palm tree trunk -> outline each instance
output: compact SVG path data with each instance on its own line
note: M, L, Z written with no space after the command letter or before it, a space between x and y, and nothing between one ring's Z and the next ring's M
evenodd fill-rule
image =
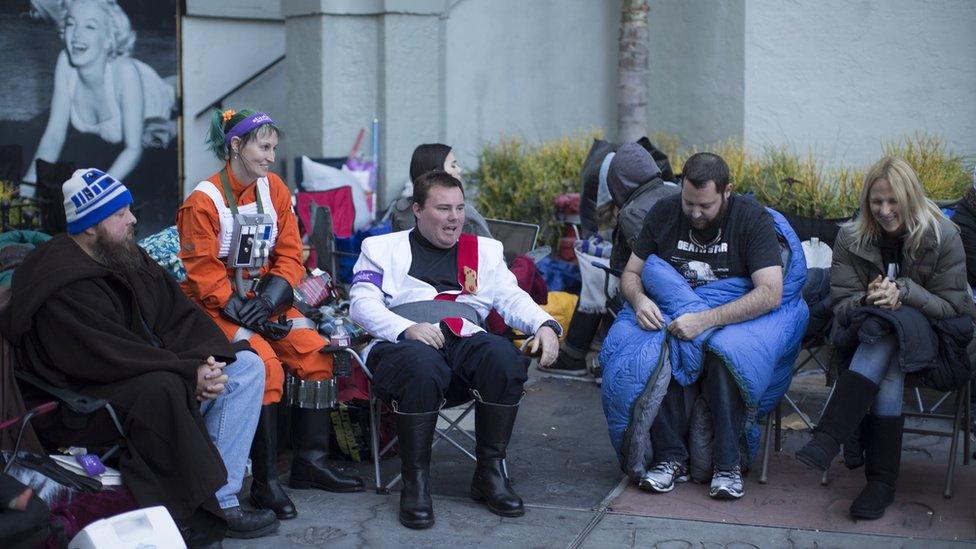
M647 0L622 0L618 57L618 141L623 142L635 141L646 134L646 112L648 81L648 7Z

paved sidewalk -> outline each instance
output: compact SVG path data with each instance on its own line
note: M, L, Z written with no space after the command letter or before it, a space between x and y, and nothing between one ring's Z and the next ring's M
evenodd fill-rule
M943 515L909 512L909 516L930 518L927 529L919 520L897 523L898 536L886 535L884 523L854 523L841 512L806 522L802 518L781 526L764 526L775 513L746 512L747 502L722 502L711 515L706 508L713 502L700 494L705 487L689 484L668 495L647 495L621 482L621 475L607 435L598 386L590 382L558 378L533 371L514 436L509 461L509 472L528 509L524 517L512 519L495 516L466 496L474 464L456 450L445 445L436 447L432 474L436 525L428 530L412 531L397 522L398 494L379 495L370 490L359 494L332 494L316 490L290 491L299 510L299 518L283 522L278 535L254 540L225 540L225 548L384 547L658 547L662 548L775 547L922 547L929 549L948 547L976 547L976 514L972 510L976 466L958 468L956 485L957 497L942 501L940 489L926 490L940 504L968 508L946 520ZM760 494L760 490L783 489L785 476L802 474L788 453L773 455L768 486L760 488L747 476L747 496ZM808 376L798 379L792 391L804 409L813 412L825 396L821 383ZM790 487L796 502L821 501L829 489L819 485L815 475ZM851 490L861 472L831 472L838 490ZM785 451L803 442L802 433L786 431ZM398 461L394 458L383 461L384 475L397 470ZM943 442L926 446L928 454L936 456ZM370 464L359 465L365 478L373 479ZM959 540L944 539L947 532L956 532ZM941 475L931 480L932 485L941 485ZM895 509L890 515L901 517Z

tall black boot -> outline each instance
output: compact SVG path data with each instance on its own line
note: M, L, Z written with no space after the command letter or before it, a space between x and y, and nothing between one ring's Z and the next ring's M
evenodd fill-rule
M313 409L295 408L292 417L292 442L294 453L289 484L292 488L299 489L316 488L332 492L344 493L362 491L364 486L362 479L357 476L349 475L328 463L329 449L332 427L330 409Z
M399 521L406 527L416 529L430 528L435 522L429 486L431 447L438 417L437 411L418 413L403 413L396 410L395 414L398 432L399 446L399 453L401 461L402 487L400 498Z
M519 405L506 405L487 403L476 396L475 420L476 434L476 451L477 463L471 486L471 497L477 501L485 501L490 511L495 514L507 517L516 517L524 515L523 500L513 491L503 464L517 414Z
M864 442L866 421L867 415L865 418L851 436L843 444L843 460L846 467L851 470L864 466Z
M278 519L282 520L291 519L297 517L297 511L293 503L284 491L279 480L277 468L277 404L262 406L254 439L252 443L250 454L252 465L252 481L250 493L252 502L257 508L273 510Z
M895 485L899 474L904 423L904 416L878 416L870 415L865 418L864 440L865 450L865 476L868 483L851 505L850 512L853 517L863 519L877 519L883 516L886 508L894 501Z
M833 394L810 441L796 453L796 457L804 464L822 471L828 470L832 461L840 451L840 445L851 437L874 402L879 386L856 372L845 370L839 378Z

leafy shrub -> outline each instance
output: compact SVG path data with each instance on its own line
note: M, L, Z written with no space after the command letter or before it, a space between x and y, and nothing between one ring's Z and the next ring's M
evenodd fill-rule
M754 154L738 141L729 140L701 149L722 156L729 165L732 180L738 193L753 192L759 201L784 212L811 217L839 218L851 216L858 207L859 194L868 166L858 167L844 166L828 168L811 154L801 155L785 147L766 147L758 154ZM882 143L883 155L901 157L914 168L929 197L935 200L953 200L961 197L971 183L970 174L965 165L965 157L948 151L945 141L940 137L919 133L914 136ZM676 174L696 149L680 149L674 146L675 141L660 134L656 138L666 145L661 148L670 155Z
M940 137L919 133L899 141L883 142L882 147L884 155L900 157L913 167L926 190L927 195L934 200L954 200L960 198L972 183L971 172L964 165L965 157L948 151L945 141Z
M511 137L486 145L478 155L478 168L465 176L475 195L475 207L484 217L541 224L540 243L555 245L563 225L553 218L554 199L560 194L579 191L581 168L594 138L602 137L600 132L592 131L588 133L581 132L537 145L528 144L518 137Z
M723 157L729 165L736 192L753 192L759 201L783 212L812 217L839 218L851 216L857 210L859 193L868 166L848 166L828 167L811 154L799 154L786 147L766 147L757 153L749 150L739 141L732 139L701 148L682 148L676 135L659 132L650 137L651 141L669 156L675 173L679 173L686 159L699 150L712 152ZM517 138L508 138L488 145L480 152L478 168L467 177L474 190L476 208L487 217L537 223L541 224L540 243L554 244L562 225L553 219L553 199L561 193L579 192L579 172L594 137L600 137L600 132L590 131L532 146ZM920 133L913 136L881 143L883 154L903 158L915 169L928 195L935 200L953 200L961 197L971 183L971 173L966 167L965 158L948 150L945 140L937 136Z

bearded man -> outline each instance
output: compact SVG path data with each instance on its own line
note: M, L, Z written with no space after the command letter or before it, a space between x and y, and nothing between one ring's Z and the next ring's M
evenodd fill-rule
M81 169L62 185L68 230L35 249L13 275L11 304L0 318L0 331L13 343L21 366L50 384L112 403L122 424L127 441L119 462L123 480L141 507L164 505L176 520L189 547L218 547L223 536L254 537L274 532L279 524L271 510L244 511L237 501L250 444L256 428L264 384L263 364L244 342L232 345L209 317L186 298L175 281L134 243L136 219L130 210L132 195L123 184L98 169ZM114 427L102 417L78 418L62 408L62 413L35 419L35 427L42 440L57 446L99 446L118 437ZM26 393L25 399L43 396Z
M748 197L732 193L728 166L722 158L712 153L697 153L684 163L680 194L660 199L647 214L641 231L632 244L633 251L621 277L621 291L635 312L638 325L647 331L665 328L664 318L657 304L647 295L641 278L648 256L653 254L673 267L692 288L729 277L749 277L755 288L739 298L718 307L679 316L665 326L671 336L690 341L710 328L740 323L766 314L779 306L783 291L782 259L774 219L760 204ZM704 356L701 376L693 383L708 403L712 415L714 472L709 490L710 497L721 499L738 499L744 495L740 465L739 441L743 434L747 407L735 381L722 359L708 350ZM685 389L673 378L651 429L654 463L639 482L642 489L660 493L672 491L675 483L688 480L688 421L685 404ZM774 364L756 366L772 369Z

